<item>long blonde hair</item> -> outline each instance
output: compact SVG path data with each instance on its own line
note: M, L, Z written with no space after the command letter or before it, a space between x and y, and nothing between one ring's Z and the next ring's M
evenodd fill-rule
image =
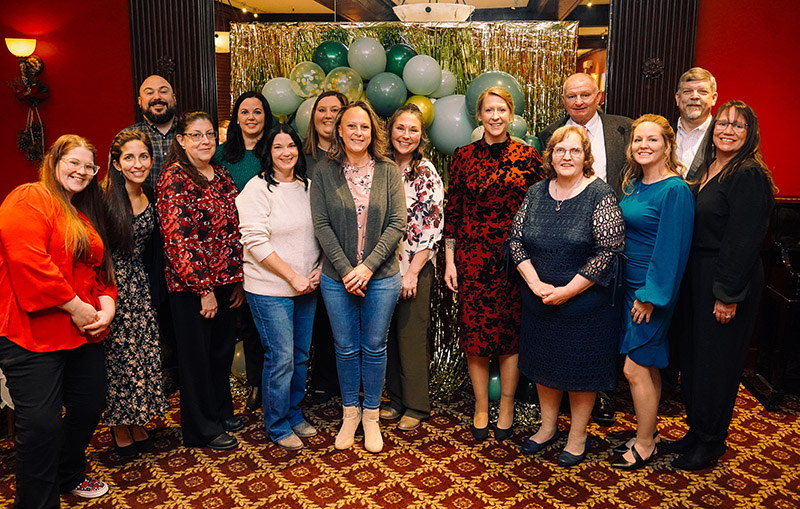
M624 170L621 188L624 194L629 195L633 192L633 187L634 181L643 179L643 170L640 164L633 159L632 149L632 145L637 127L646 122L656 123L661 129L662 138L667 148L665 153L664 164L670 172L681 177L684 166L678 159L676 149L676 141L675 134L667 119L660 115L646 114L633 121L630 139L626 151L626 156L627 162Z
M89 141L80 136L67 134L60 137L51 145L44 157L39 170L40 181L57 202L64 214L66 220L65 237L65 245L73 252L73 260L86 260L90 254L89 228L78 212L87 216L95 230L104 242L103 259L101 268L103 278L108 284L114 281L113 267L107 246L104 224L105 224L101 191L96 178L92 178L86 188L70 197L60 182L57 175L57 166L62 157L74 148L83 147L92 153L93 164L96 164L96 149Z

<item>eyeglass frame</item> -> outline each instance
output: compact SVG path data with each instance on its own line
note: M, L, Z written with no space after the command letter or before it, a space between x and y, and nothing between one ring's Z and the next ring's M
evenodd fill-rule
M187 133L189 132L179 133L183 136L187 136L191 138L195 142L199 142L205 137L208 141L217 140L219 135L219 133L215 131L212 131L203 133L197 132Z
M93 164L82 164L80 160L74 159L70 159L62 158L58 160L65 163L70 170L76 171L82 168L88 173L92 175L92 176L96 176L100 169L100 166Z
M740 133L744 132L748 127L749 129L749 124L745 122L730 121L724 119L715 121L714 126L714 130L724 131L729 125L733 130L735 132Z

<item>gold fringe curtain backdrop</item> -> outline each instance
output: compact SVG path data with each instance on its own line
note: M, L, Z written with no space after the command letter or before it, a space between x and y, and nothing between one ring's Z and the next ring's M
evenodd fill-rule
M231 86L232 102L240 94L248 90L260 91L269 79L288 76L298 62L311 61L316 46L327 40L337 40L347 45L361 37L374 37L387 48L398 43L408 44L419 54L429 55L438 61L443 69L453 72L457 79L456 94L464 94L470 81L485 71L495 70L508 72L518 80L526 96L524 116L531 134L537 132L564 114L560 99L563 81L575 71L577 51L577 22L525 22L463 23L430 23L426 24L391 22L347 23L231 23ZM445 286L440 276L433 287L431 337L432 341L431 396L437 398L452 394L466 379L466 361L458 347L457 308L455 297ZM446 181L451 158L433 149L430 158ZM444 273L443 248L439 254L439 275Z

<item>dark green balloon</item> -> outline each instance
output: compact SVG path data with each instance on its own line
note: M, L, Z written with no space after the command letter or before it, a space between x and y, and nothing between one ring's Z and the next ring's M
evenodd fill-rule
M326 75L332 70L337 67L344 67L348 66L347 53L348 55L348 48L340 42L336 41L325 41L316 48L312 56L312 61L322 68Z
M477 103L479 97L485 89L494 86L498 86L507 90L510 94L514 102L514 113L517 115L522 115L525 107L523 91L518 81L511 75L502 71L488 71L478 76L469 83L466 93L466 102L469 114L473 118L475 118Z
M407 96L407 89L402 79L392 73L384 72L373 77L369 82L366 89L366 96L376 113L383 116L389 116L393 114L395 110L405 103Z
M402 78L405 65L412 58L418 54L407 44L397 44L387 49L386 60L386 72L390 72Z

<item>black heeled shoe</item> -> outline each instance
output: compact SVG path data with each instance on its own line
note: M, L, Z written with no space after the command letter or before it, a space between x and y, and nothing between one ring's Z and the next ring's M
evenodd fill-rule
M117 441L113 426L108 426L112 437L112 441L115 449L120 458L125 459L132 459L138 457L138 451L134 442L126 446L120 446Z
M251 386L247 395L245 406L245 410L251 413L259 409L262 405L262 395L261 386Z
M555 431L551 438L542 443L535 442L532 438L529 438L524 441L521 447L521 452L526 455L531 455L536 453L551 445L557 441L559 437L559 431L557 427Z
M487 439L489 434L488 424L481 428L477 428L471 424L470 429L473 437L476 441L481 442Z
M590 445L590 441L588 437L587 437L584 450L580 455L575 455L564 450L558 455L557 460L558 465L562 467L569 467L576 466L584 460L586 456L589 451Z
M630 471L639 469L647 465L657 452L657 447L655 444L649 456L645 459L643 459L637 450L634 444L630 449L632 452L634 458L634 462L629 462L624 459L624 457L621 457L616 461L611 464L611 467L616 469Z
M494 435L495 440L500 442L504 441L512 436L514 429L513 425L508 428L504 429L497 427L495 428Z
M630 440L622 443L613 448L612 451L617 454L622 454L626 453L631 446L627 446ZM658 430L652 435L654 440L658 438ZM635 436L633 439L633 443L635 443Z

